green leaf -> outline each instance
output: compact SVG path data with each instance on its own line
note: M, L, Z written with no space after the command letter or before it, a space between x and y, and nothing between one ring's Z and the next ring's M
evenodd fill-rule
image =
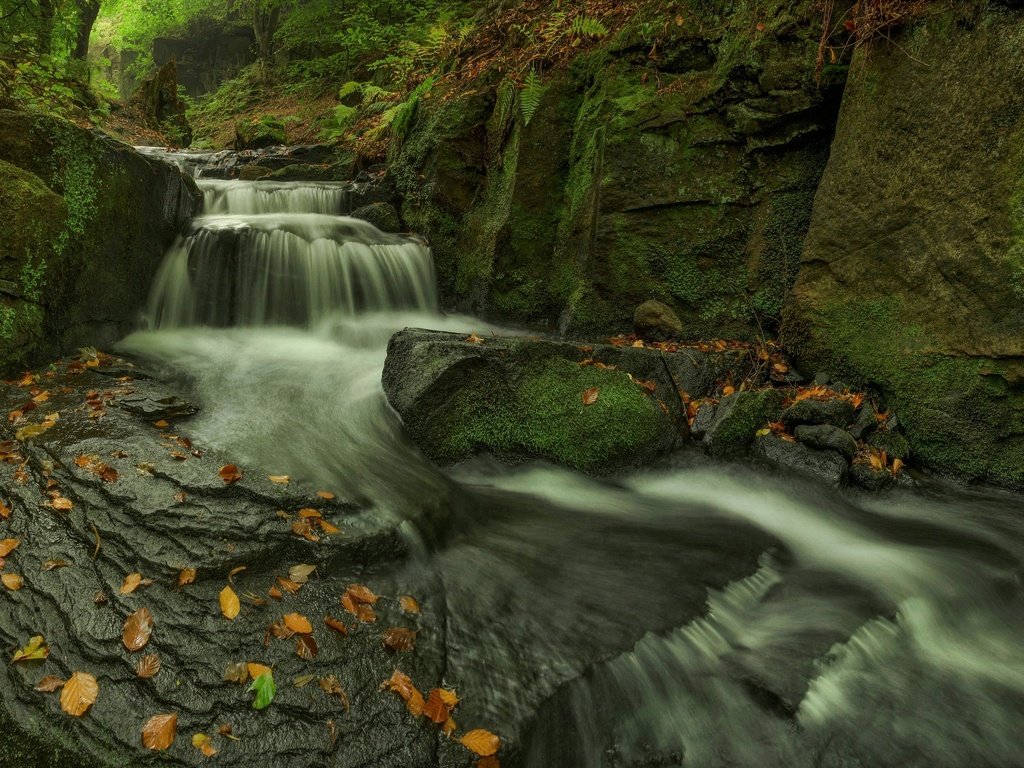
M254 679L251 684L248 690L256 692L256 697L253 703L254 709L261 710L267 707L272 701L276 693L276 687L274 682L272 673L267 672Z
M528 126L540 104L544 88L535 70L531 69L527 76L522 90L520 96L520 107L524 124Z

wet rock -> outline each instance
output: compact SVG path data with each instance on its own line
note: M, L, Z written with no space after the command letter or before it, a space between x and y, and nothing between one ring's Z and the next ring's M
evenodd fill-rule
M238 121L235 125L235 134L234 149L239 150L253 150L286 144L286 136L284 124L278 119L270 116L266 116L259 119Z
M663 360L677 390L695 398L706 397L714 392L719 382L730 378L735 381L742 381L755 374L755 367L748 353L742 350L726 350L720 353L709 354L698 350L685 348L673 353L663 355Z
M823 400L812 398L797 401L784 411L782 418L788 430L792 430L799 425L820 425L824 424L840 427L845 427L853 421L855 415L853 405L847 400L838 398Z
M852 436L857 440L862 440L878 428L878 423L874 407L869 403L864 403L858 412L854 422L849 429Z
M591 472L604 473L642 464L680 444L688 433L684 407L665 361L673 356L656 350L606 345L584 345L538 339L488 337L475 344L460 335L408 329L392 337L383 374L384 390L416 444L436 463L451 464L484 450L512 463L535 457ZM584 392L595 388L597 398L590 406L583 403ZM718 355L687 350L688 365L700 354ZM698 398L708 395L709 391L691 393Z
M877 450L884 451L890 459L894 458L905 459L911 454L909 443L902 433L893 429L882 429L871 434L867 440L868 444Z
M796 442L791 442L773 434L757 437L754 446L754 454L776 465L800 475L820 481L834 487L842 485L847 476L849 464L845 458L835 451L818 451Z
M144 419L155 421L186 418L199 412L199 407L174 395L159 397L137 391L119 398L117 402L118 406Z
M739 392L721 399L712 422L708 427L703 441L712 455L719 456L737 455L745 451L754 439L757 431L769 422L777 420L784 397L782 391L773 389Z
M245 181L253 181L270 176L273 172L271 169L261 165L246 165L241 167L238 173L238 179Z
M833 450L844 455L848 460L852 460L858 449L857 443L850 433L840 428L825 424L818 425L800 425L795 428L794 435L799 442L811 448L822 450Z
M867 464L855 463L850 467L849 478L851 483L870 491L879 491L889 487L894 484L894 477L890 471L883 469L877 469Z
M714 422L717 408L713 403L706 403L698 409L691 426L691 436L696 440L702 440Z
M375 202L358 208L351 213L352 217L367 221L383 232L396 233L402 230L400 215L392 204L384 202Z
M683 333L683 325L678 316L670 307L656 300L648 300L637 307L633 320L634 332L642 339L653 341L663 341L681 338Z

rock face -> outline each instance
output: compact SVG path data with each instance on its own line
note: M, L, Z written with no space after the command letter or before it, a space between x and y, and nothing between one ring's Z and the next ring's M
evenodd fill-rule
M921 463L969 478L1024 485L1024 204L1024 177L1021 173L1024 141L1024 71L1017 65L1024 40L1024 11L1001 9L984 12L968 25L947 13L934 15L904 31L893 47L874 45L868 58L853 62L862 72L848 83L828 166L820 187L784 332L784 341L805 369L827 368L857 386L874 385L898 411L914 457Z
M186 147L192 142L192 132L186 116L186 107L179 97L176 62L172 59L157 70L155 74L142 82L132 98L132 102L138 106L154 127L162 131L178 146Z
M686 433L686 418L678 392L682 389L697 398L710 394L713 385L731 372L742 378L750 366L743 353L704 353L689 349L670 354L651 349L597 345L584 348L576 344L520 338L488 338L476 344L459 335L408 329L392 337L382 379L389 401L402 418L409 433L428 457L441 464L456 463L483 449L511 462L538 458L590 472L605 473L642 464L680 444Z
M429 238L434 248L445 302L476 314L543 324L580 335L628 327L633 307L652 297L670 306L681 318L689 336L757 338L762 328L771 329L795 277L817 183L825 165L835 113L835 100L813 79L818 30L810 20L811 2L746 4L709 2L688 13L681 27L668 20L655 57L639 23L575 60L571 68L545 76L539 108L527 124L515 105L518 84L482 79L472 95L424 102L414 129L390 164L405 200L403 219Z
M5 370L54 357L86 345L104 345L124 335L134 323L148 293L150 282L166 249L202 203L193 181L168 164L144 157L123 144L55 118L0 109L0 369Z

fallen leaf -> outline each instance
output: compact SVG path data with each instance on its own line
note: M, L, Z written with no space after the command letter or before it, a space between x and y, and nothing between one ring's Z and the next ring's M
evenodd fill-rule
M294 583L302 585L307 583L309 578L316 569L316 565L301 564L289 567L289 579Z
M65 684L66 681L54 675L46 675L36 685L34 689L36 692L51 693L62 688Z
M245 683L249 677L248 665L244 662L230 664L226 669L223 678L226 682Z
M306 634L298 634L296 637L296 652L299 657L307 661L315 658L318 654L318 646L312 635Z
M142 734L143 745L148 749L158 751L166 750L172 745L176 737L177 723L177 713L156 715L151 717L143 727Z
M5 519L9 519L12 511L4 502L0 501L0 518Z
M335 494L331 492L322 490L317 492L317 496L325 500L332 500L336 498Z
M426 703L422 695L408 676L396 669L388 680L381 684L381 688L396 692L404 701L410 713L417 717L423 714Z
M16 539L8 538L9 539L0 540L0 557L6 557L20 545L21 541L20 539Z
M282 577L277 577L277 582L281 589L290 594L295 594L302 588L302 584L296 582Z
M13 573L3 573L0 577L4 586L11 591L16 591L21 589L24 585L24 580L20 575Z
M253 708L257 710L261 710L267 707L272 701L276 693L276 687L273 678L272 672L268 671L255 677L248 690L257 693L253 703Z
M161 419L153 422L153 426L159 429L163 429L169 427L169 423L166 419Z
M374 623L376 620L376 615L373 609L370 605L356 601L348 591L341 598L341 605L349 612L356 616L361 622L368 623Z
M226 484L234 483L242 478L242 472L235 464L228 464L221 467L219 471L219 475Z
M495 756L486 756L477 761L475 768L500 768L500 763Z
M355 584L349 586L346 590L346 594L350 595L354 601L361 603L373 605L378 601L379 597L371 590L367 586Z
M184 503L187 497L185 492L179 490L174 496L175 501L178 503Z
M331 675L320 678L318 684L321 690L327 694L337 696L347 712L350 708L350 702L347 695L336 676Z
M303 688L316 679L316 675L310 674L306 675L299 676L293 679L292 683L295 688Z
M41 571L51 571L71 566L71 563L62 559L49 559L42 564Z
M122 640L125 647L132 652L139 651L147 645L150 639L153 629L154 617L147 607L142 607L128 617L123 627Z
M341 533L341 529L326 520L320 520L320 526L323 533L328 535Z
M49 650L45 643L45 639L38 635L31 638L28 644L23 648L17 650L12 658L13 663L22 662L44 660L49 656Z
M98 683L95 677L88 673L75 671L63 686L60 699L61 707L64 712L75 717L82 717L98 698L99 689Z
M464 734L459 740L461 744L477 755L483 757L487 757L495 755L500 747L500 738L494 734L484 729L474 729Z
M198 733L192 736L192 746L197 749L206 757L211 757L216 755L217 751L213 746L212 739L207 734Z
M898 459L894 459L892 466L891 471L894 476L898 474L902 470L904 463L901 459L897 458Z
M318 519L322 518L322 513L318 510L311 508L304 508L297 511L298 516L303 519Z
M138 663L136 668L137 676L142 679L148 679L153 677L158 674L161 668L161 663L158 655L154 654L149 654L142 657Z
M326 617L325 622L326 626L342 635L348 635L348 627L341 621L331 617Z
M384 645L391 650L398 652L406 652L414 649L417 631L399 627L393 627L384 631L381 638Z
M399 596L399 603L402 611L408 614L421 614L421 607L416 599L408 595Z
M435 723L440 725L446 722L450 716L450 707L441 697L439 689L433 689L428 696L426 702L424 709L424 714Z
M455 722L450 716L442 726L442 732L450 738L455 731L457 727Z
M229 571L227 578L229 584L233 584L233 577L238 574L246 570L247 570L247 566L237 566Z
M60 511L69 511L73 509L73 502L68 498L61 496L57 496L51 500L50 505L53 509Z
M135 572L126 576L120 588L120 593L124 595L132 594L142 582L142 574Z
M310 634L314 631L312 625L308 618L297 613L291 613L283 617L284 622L288 629L297 634Z
M290 476L286 475L269 475L268 477L271 482L277 484L288 484L290 481Z
M483 344L485 340L474 332L472 332L464 341L474 344Z
M582 401L584 405L588 406L597 402L599 395L599 389L596 387L592 387L585 390L582 395Z
M265 665L258 663L251 662L246 664L246 669L249 675L254 679L263 675L272 673L272 669Z
M240 602L236 593L232 590L230 586L226 586L219 594L219 600L221 611L225 618L232 620L238 616L240 611Z
M197 570L194 568L185 568L179 573L178 582L178 586L181 587L192 584L195 582L197 575Z

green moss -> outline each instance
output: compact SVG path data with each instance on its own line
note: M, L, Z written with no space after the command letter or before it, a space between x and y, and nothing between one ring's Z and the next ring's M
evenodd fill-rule
M54 243L53 250L59 256L63 254L70 242L84 237L97 212L96 151L89 135L71 124L58 121L47 121L42 128L49 133L53 146L50 158L50 187L63 196L67 209L66 227Z
M570 360L550 359L528 364L510 390L498 382L478 378L471 387L459 392L446 423L438 427L435 445L442 461L457 461L482 448L501 454L530 455L585 471L596 471L610 464L629 463L648 454L664 433L664 417L650 398L623 373L580 366ZM582 393L590 387L599 388L598 400L588 407L582 403Z
M784 395L781 390L767 389L768 390L740 392L723 399L719 404L715 419L706 436L708 447L712 454L720 456L735 454L743 451L753 440L757 431L771 421L777 420L781 412Z

